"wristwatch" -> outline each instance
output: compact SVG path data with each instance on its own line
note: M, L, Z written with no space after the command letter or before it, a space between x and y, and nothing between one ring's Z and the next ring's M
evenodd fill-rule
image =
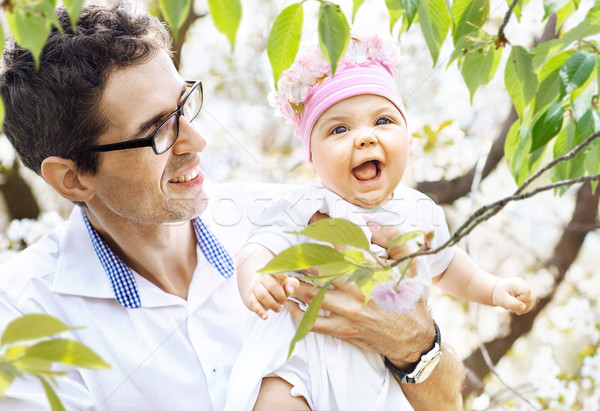
M439 363L442 356L440 331L438 326L434 321L435 331L436 332L433 347L428 352L422 355L420 360L412 371L406 371L399 368L390 362L388 358L384 356L384 362L386 367L404 383L412 384L424 382L430 375Z

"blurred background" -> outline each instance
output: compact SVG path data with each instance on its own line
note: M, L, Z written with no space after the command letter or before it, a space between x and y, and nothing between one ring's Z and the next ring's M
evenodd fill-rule
M598 221L598 195L588 186L577 185L560 196L549 191L524 201L509 204L502 212L477 227L461 244L481 267L499 276L519 275L531 283L540 299L537 309L520 318L505 311L459 301L434 290L429 301L445 341L454 348L456 357L471 369L465 392L465 409L484 410L600 410L600 357L596 354L600 337L600 233ZM204 172L211 183L234 181L247 182L305 183L314 178L299 141L295 140L292 129L268 105L266 96L274 87L266 51L267 37L274 18L289 2L270 0L244 0L242 21L233 53L225 36L219 33L210 19L206 0L197 0L175 43L175 59L183 78L203 80L205 102L197 126L209 145L202 157ZM455 64L446 66L454 47L446 43L434 68L418 24L397 38L404 58L399 68L398 85L406 105L411 143L411 159L403 183L430 195L444 207L451 233L481 206L512 194L517 188L503 157L504 142L509 126L517 119L504 85L502 72L476 92L471 105L468 90ZM5 137L0 135L0 263L38 239L66 217L73 205L57 196L41 178L20 165ZM528 48L541 39L555 34L550 20L541 24L539 16L544 13L542 1L532 1L524 7L521 21L508 23L505 34L512 44ZM389 22L384 1L366 0L352 25L360 31L387 33ZM302 41L316 42L317 1L305 4L305 28ZM497 31L507 10L506 2L492 1L488 31ZM591 5L582 0L578 12L567 21L566 28L573 26ZM157 1L137 1L135 6L158 14ZM338 2L348 17L352 13L352 0Z

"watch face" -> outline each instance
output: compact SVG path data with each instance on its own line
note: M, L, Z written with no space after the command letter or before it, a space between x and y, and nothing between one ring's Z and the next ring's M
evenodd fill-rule
M418 376L416 378L416 383L420 383L426 380L437 366L441 359L442 354L439 350L427 363L422 369Z

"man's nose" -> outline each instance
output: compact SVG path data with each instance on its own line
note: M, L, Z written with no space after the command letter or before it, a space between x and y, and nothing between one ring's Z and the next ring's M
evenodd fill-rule
M363 134L356 138L355 143L355 147L358 148L365 148L375 146L378 144L378 140L374 132L375 131L370 131L369 133Z
M192 153L201 152L205 149L207 142L196 128L187 120L182 115L179 119L179 135L173 147L173 153L177 155L188 153Z

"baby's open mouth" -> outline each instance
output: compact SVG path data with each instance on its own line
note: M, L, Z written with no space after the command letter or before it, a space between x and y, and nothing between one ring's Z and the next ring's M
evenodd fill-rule
M375 179L380 176L382 165L378 160L371 160L363 163L353 169L352 172L355 178L360 181L369 181Z

